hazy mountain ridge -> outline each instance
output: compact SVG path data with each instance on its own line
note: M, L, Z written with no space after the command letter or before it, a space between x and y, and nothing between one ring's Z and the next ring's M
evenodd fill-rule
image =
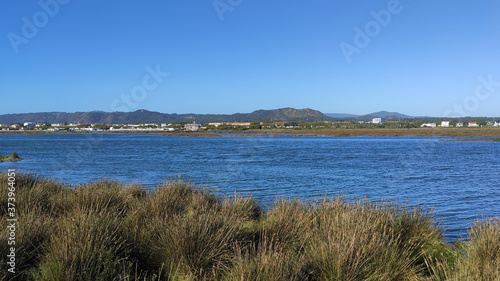
M414 118L414 117L396 112L381 111L359 116L356 118L359 120L367 121L373 119L371 118L376 118L395 119L409 119Z
M327 116L332 118L347 119L354 119L358 117L359 115L344 113L323 113Z
M380 111L376 112L363 115L359 115L343 113L325 113L326 116L333 118L348 120L352 120L367 121L371 120L374 118L383 118L391 120L392 119L411 119L415 118L415 117L400 113L396 112Z

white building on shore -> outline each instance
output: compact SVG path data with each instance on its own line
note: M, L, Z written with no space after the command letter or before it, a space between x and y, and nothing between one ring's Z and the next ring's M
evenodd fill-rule
M189 123L185 125L184 129L188 131L195 131L201 128L201 124L198 124L195 122L191 123Z
M442 121L441 123L441 127L450 127L450 121Z
M24 127L31 128L35 127L35 123L33 122L25 122L23 125Z
M437 126L436 123L425 123L420 126L422 127L428 127L435 128Z

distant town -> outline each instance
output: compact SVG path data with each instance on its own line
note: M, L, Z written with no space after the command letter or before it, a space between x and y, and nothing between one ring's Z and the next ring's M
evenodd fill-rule
M29 122L10 124L0 124L0 131L34 131L57 132L61 131L72 132L88 132L99 131L122 132L158 132L181 131L197 131L201 130L212 131L227 131L255 129L314 129L329 128L336 129L377 128L392 128L396 129L411 128L449 128L453 127L457 128L468 127L474 128L483 127L500 127L500 120L459 121L455 119L432 122L425 122L422 120L395 120L386 121L385 118L374 118L370 121L344 121L340 122L328 121L307 122L303 121L294 121L282 122L264 121L242 122L210 122L202 124L195 122L159 123L108 124L97 123L93 124L57 123L51 124L47 122Z

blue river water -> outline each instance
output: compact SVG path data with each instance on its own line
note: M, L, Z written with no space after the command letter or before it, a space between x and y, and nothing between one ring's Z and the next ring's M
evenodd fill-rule
M182 137L150 134L40 134L36 135L0 134L0 156L15 152L27 159L16 163L0 163L0 170L15 168L21 171L30 172L75 184L106 178L138 183L151 187L164 180L180 176L194 183L217 189L221 194L248 193L267 206L280 196L289 197L310 198L337 193L356 199L365 197L375 201L387 199L425 207L434 210L448 240L464 238L472 221L500 214L500 142L485 142L439 141L439 137L293 137L289 136L221 137Z

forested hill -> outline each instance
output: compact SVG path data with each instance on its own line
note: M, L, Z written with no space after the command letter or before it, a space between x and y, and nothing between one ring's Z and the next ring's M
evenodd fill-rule
M109 113L100 111L80 112L73 113L57 112L25 113L17 114L8 114L0 115L0 124L8 124L30 122L69 123L100 123L105 124L148 123L194 121L202 123L211 122L240 122L263 121L305 121L309 122L318 121L328 121L333 119L316 110L308 109L281 108L272 110L257 110L251 113L238 113L229 115L225 114L172 114L148 111L149 110L139 110L132 112L113 112Z

